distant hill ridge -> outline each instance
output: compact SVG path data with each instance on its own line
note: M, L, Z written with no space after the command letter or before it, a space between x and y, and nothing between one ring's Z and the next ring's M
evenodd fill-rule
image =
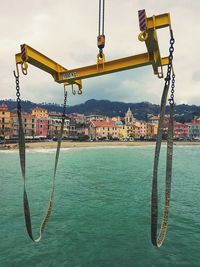
M87 115L94 114L102 115L107 116L119 116L123 117L129 107L130 107L133 112L135 117L139 120L147 121L150 115L157 115L159 112L159 105L153 104L148 102L132 103L116 102L118 101L100 100L90 99L84 103L67 107L67 113L79 113ZM175 106L175 117L177 121L183 122L187 122L191 120L195 116L200 116L200 106L192 105L181 104ZM22 108L24 112L30 113L33 108L38 107L44 108L48 110L48 112L62 112L62 106L54 103L34 103L30 101L22 101ZM0 100L0 104L6 104L10 110L16 110L16 101L8 99L9 100ZM166 112L167 114L169 111L169 107L167 107Z

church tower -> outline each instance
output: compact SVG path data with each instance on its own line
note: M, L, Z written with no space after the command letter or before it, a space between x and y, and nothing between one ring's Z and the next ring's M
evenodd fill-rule
M136 120L133 115L132 110L131 112L130 106L129 108L125 115L125 125L129 125L133 124Z

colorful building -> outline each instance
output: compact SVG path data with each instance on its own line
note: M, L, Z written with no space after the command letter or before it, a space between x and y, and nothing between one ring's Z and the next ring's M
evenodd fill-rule
M89 129L89 135L91 139L95 139L96 140L104 138L109 139L112 137L113 138L119 138L119 134L120 132L119 127L116 126L115 122L111 121L91 121Z
M8 109L7 105L3 104L1 105L0 106L0 137L2 138L9 139L11 136L10 119L10 111Z
M32 114L35 118L35 129L34 136L37 137L47 137L48 134L47 129L47 122L48 110L43 108L37 107L33 109L32 110Z
M188 130L189 128L187 124L182 123L178 122L174 122L174 137L177 138L183 137L187 137L189 136L189 132Z
M147 123L147 129L146 138L149 139L155 139L157 135L158 125L158 124L151 123Z
M138 133L137 131L137 137L135 138L144 138L142 139L146 138L147 134L147 127L146 122L142 121L138 121L134 124L135 128L135 132L137 128ZM135 134L136 136L136 133Z
M47 119L47 136L52 138L55 137L57 138L59 134L61 128L62 118L62 114L56 113L49 113ZM70 120L66 118L65 120L63 132L63 137L68 136L71 134L70 131Z
M198 123L192 123L188 124L188 136L191 138L195 138L200 139L200 124Z
M22 122L23 126L24 134L26 138L31 137L33 138L35 135L35 116L30 114L22 113ZM19 127L18 117L17 113L11 113L11 121L12 133L12 137L18 137Z
M192 121L191 123L194 124L200 124L200 117L195 117Z
M38 107L35 107L37 108L32 109L32 115L36 117L37 118L44 118L48 116L48 111L49 110Z
M140 126L138 122L134 123L136 124L133 124L132 128L133 127L131 138L132 137L135 139L139 139L140 137Z
M102 115L88 115L84 118L86 118L86 123L90 123L92 121L104 121L105 119L106 118Z
M40 117L42 118L35 118L35 137L47 137L48 133L47 129L48 121L46 117L44 118Z
M116 123L115 124L118 129L119 133L119 139L123 139L121 140L126 139L127 139L128 135L127 137L127 126L122 123L122 121L118 120L114 122Z

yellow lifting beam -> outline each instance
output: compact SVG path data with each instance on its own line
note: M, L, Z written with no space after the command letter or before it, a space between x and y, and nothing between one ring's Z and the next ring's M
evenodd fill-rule
M61 83L65 83L66 85L75 84L79 85L79 90L81 90L82 86L81 80L84 79L97 76L116 72L126 70L143 66L152 65L154 72L159 78L163 77L162 68L163 66L168 65L169 61L168 57L161 57L158 43L157 34L156 30L162 28L167 27L171 27L170 18L169 13L159 15L150 17L146 17L145 10L139 10L139 21L141 33L139 34L138 39L145 42L147 49L147 53L140 54L128 57L118 59L106 62L104 56L100 59L97 55L97 64L78 68L69 70L29 46L25 44L21 46L21 53L16 54L16 64L21 64L23 68L27 69L26 63L29 63L51 74L56 82Z

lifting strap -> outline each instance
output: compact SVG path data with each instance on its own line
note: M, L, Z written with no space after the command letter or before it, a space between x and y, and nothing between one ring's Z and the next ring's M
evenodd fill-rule
M173 145L173 113L174 107L170 104L170 115L168 128L167 151L166 169L165 188L165 203L163 216L159 235L157 238L158 218L158 195L157 184L158 168L160 152L162 140L163 128L163 123L165 111L166 102L168 93L169 86L165 86L162 97L161 103L160 118L158 128L157 140L156 144L154 162L153 172L152 191L152 196L151 203L152 201L151 212L151 236L152 244L158 247L160 247L164 241L167 229L168 219L169 215L170 201L171 183L172 171L172 167Z
M15 71L14 70L14 75L16 79L17 101L17 110L19 125L19 153L21 170L23 181L23 197L24 215L27 232L31 240L35 242L39 242L42 238L42 234L49 219L52 210L53 202L55 187L55 180L58 162L60 152L61 142L63 133L65 118L65 114L67 97L67 93L64 89L64 105L62 118L61 127L58 138L57 146L54 169L52 181L52 188L48 205L46 212L42 221L39 228L39 236L36 238L33 237L32 229L31 216L29 205L28 197L26 189L26 177L25 170L26 172L25 153L25 138L23 128L22 117L20 99L20 94L19 89L20 91L19 82L19 75L16 75Z
M173 72L172 59L173 61L173 52L174 50L173 45L175 41L173 37L173 33L171 29L170 32L171 36L170 43L171 45L169 49L170 54L169 57L169 62L167 71L167 75L165 79L165 84L161 100L160 115L155 152L153 171L152 187L151 204L151 239L153 246L160 247L164 241L166 234L168 223L170 204L171 185L172 173L172 168L173 146L173 125L174 103L174 95L175 79L175 75ZM171 75L171 71L172 73L171 95L169 100L170 108L170 113L168 129L167 148L166 170L165 185L165 199L164 210L161 225L160 231L157 238L158 220L158 184L157 186L158 169L160 153L163 131L163 126L166 104L167 98L170 85Z

